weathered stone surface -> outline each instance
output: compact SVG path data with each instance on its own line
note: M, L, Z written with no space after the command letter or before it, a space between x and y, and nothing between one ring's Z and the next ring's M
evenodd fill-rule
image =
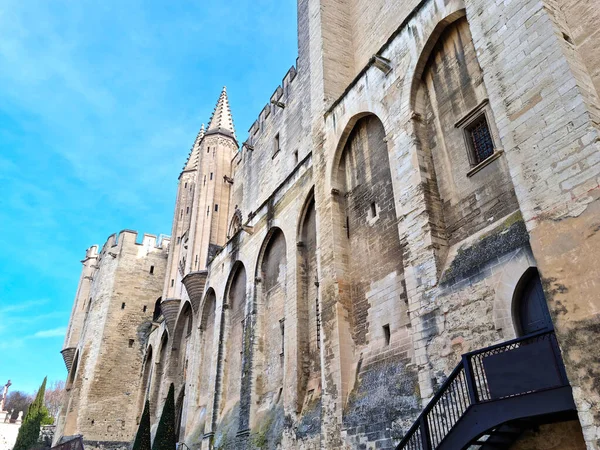
M519 304L522 286L532 275L541 277L578 410L579 422L554 424L527 431L514 449L556 448L559 433L568 436L568 448L600 449L600 377L598 285L600 153L598 82L598 17L594 1L554 0L298 0L298 65L289 70L252 126L240 150L223 92L207 133L198 136L180 177L168 263L163 252L151 251L145 258L161 253L154 280L165 274L161 299L181 299L163 312L165 320L149 329L146 316L129 317L131 328L116 317L123 294L129 303L143 297L133 261L113 238L100 253L93 247L88 251L64 349L76 348L72 362L88 369L72 379L59 430L91 434L86 439L122 442L134 426L126 422L124 431L103 431L121 411L108 407L108 400L121 402L131 418L140 413L145 396L151 398L154 427L170 382L182 395L180 439L193 449L229 448L368 449L393 447L466 352L516 337L520 333ZM493 146L493 156L482 161L476 155L472 124L480 124ZM116 333L135 330L146 351L132 357ZM99 301L85 314L87 298L101 295ZM120 397L124 385L132 388L127 397ZM153 301L161 294L151 282ZM206 269L206 279L191 281Z

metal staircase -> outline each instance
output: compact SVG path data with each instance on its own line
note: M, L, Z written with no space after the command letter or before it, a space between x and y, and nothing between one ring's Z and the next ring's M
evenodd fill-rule
M553 331L544 331L462 355L462 362L456 367L414 423L396 449L401 450L493 450L508 449L524 430L545 423L569 419L577 414L559 348Z

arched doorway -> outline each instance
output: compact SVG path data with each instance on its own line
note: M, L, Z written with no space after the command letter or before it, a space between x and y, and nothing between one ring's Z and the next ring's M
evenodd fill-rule
M536 268L530 268L524 273L515 290L515 294L513 300L513 312L516 332L519 336L523 336L541 331L553 329L552 320L548 308L546 299L543 290L540 277Z

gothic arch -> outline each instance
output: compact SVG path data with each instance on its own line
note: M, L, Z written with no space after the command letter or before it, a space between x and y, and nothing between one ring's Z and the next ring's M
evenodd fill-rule
M212 416L212 422L214 427L220 419L222 419L240 402L243 365L245 315L247 299L247 274L244 264L240 261L236 261L232 266L226 285L221 314L219 333L219 342L216 373L214 408Z
M283 378L285 355L285 308L287 288L287 241L283 232L279 227L272 227L268 232L264 240L257 260L254 310L256 314L255 351L252 356L253 368L255 375L252 389L259 400L255 406L257 410L274 408L282 402Z
M320 339L321 335L320 302L318 286L317 259L317 234L315 200L313 186L306 197L300 213L297 229L297 245L296 292L297 296L296 311L296 325L297 343L295 356L297 376L297 403L296 408L299 412L314 407L314 403L320 400L321 388L321 360L320 356L321 344Z
M75 378L77 375L80 354L79 350L77 350L71 367L71 371L69 373L68 380L67 384L65 388L66 390L70 390L72 388L75 381Z
M198 374L198 384L197 402L199 407L206 412L211 408L214 397L212 380L213 350L216 322L216 306L217 300L215 291L211 286L206 292L202 304L199 317L200 322L199 357L200 364ZM199 425L203 433L207 432L206 422L208 419L210 427L210 420L207 413L203 413L201 421Z
M531 270L537 270L536 263L530 249L523 248L516 251L509 261L504 264L503 269L499 276L494 288L495 293L493 305L493 317L495 329L502 333L504 339L511 339L517 337L518 331L515 326L515 304L514 302L515 294L518 290L518 284L523 278L526 273Z
M242 213L240 209L236 207L233 215L230 222L228 233L228 238L230 238L234 236L242 227L243 221Z
M154 362L153 357L153 348L150 344L146 350L146 352L143 363L142 370L142 381L138 395L137 414L136 422L138 425L144 408L145 402L148 397L149 400L150 388L152 380Z
M415 111L417 108L417 95L420 83L428 61L444 30L458 20L466 16L466 12L464 4L464 0L452 0L446 8L446 15L442 17L429 34L424 44L414 65L414 70L411 79L409 94L411 110Z
M489 101L482 68L462 2L454 1L446 9L445 16L433 28L417 60L411 82L410 106L414 114L411 121L428 219L432 239L437 243L434 251L438 273L446 266L449 248L480 231L489 224L518 210L518 204L506 162L502 155L500 140Z
M363 111L352 116L347 122L341 134L333 156L330 177L332 189L342 192L344 188L343 183L343 179L340 179L339 166L347 143L351 133L358 121L363 118L371 115L375 115L374 113L367 111Z
M188 362L187 358L188 342L191 337L193 329L193 324L194 316L192 307L190 302L186 301L181 308L176 322L171 351L169 366L169 372L173 382L178 389L186 380L188 367L187 366Z
M156 301L154 306L153 317L153 322L158 322L159 319L162 314L161 305L162 297L159 297Z
M311 203L314 203L315 200L314 195L314 184L309 190L305 197L300 213L298 217L297 226L297 242L301 241L304 225L305 218L311 206Z
M155 364L154 369L156 374L153 378L150 388L150 394L151 416L153 417L156 412L160 411L160 408L157 408L160 393L163 382L169 351L168 345L169 341L168 331L165 328L160 340L160 347L158 355L158 358L155 358Z
M145 399L147 389L148 389L151 381L153 360L153 349L152 345L149 345L146 354L144 361L143 372L143 376L142 395Z
M401 330L407 317L403 312L394 316L403 318L395 323L382 322L390 316L376 312L386 308L392 311L405 309L405 305L401 298L405 298L403 265L402 260L403 250L398 231L390 162L385 127L377 115L362 113L349 122L354 125L348 132L336 157L335 178L333 184L338 190L333 200L334 242L340 282L346 285L339 299L348 312L349 328L354 345L361 346L377 341L384 342L386 326L394 332ZM379 296L372 290L377 284L386 285L386 291L395 293L393 299Z

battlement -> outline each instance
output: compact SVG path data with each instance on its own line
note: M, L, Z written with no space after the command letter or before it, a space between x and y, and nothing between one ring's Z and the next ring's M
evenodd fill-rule
M138 232L134 230L124 229L117 233L114 233L109 236L102 248L101 255L113 248L125 245L132 245L152 249L167 250L170 242L170 236L162 234L157 235L144 233L140 241Z
M252 125L248 131L249 135L241 147L251 148L259 137L273 111L273 108L280 108L285 109L285 104L282 100L289 95L291 85L297 74L296 65L290 68L282 80L282 84L278 86L270 98L270 100L261 111L258 118Z
M88 259L95 258L99 257L98 256L98 245L93 245L86 249L86 255L84 261Z

